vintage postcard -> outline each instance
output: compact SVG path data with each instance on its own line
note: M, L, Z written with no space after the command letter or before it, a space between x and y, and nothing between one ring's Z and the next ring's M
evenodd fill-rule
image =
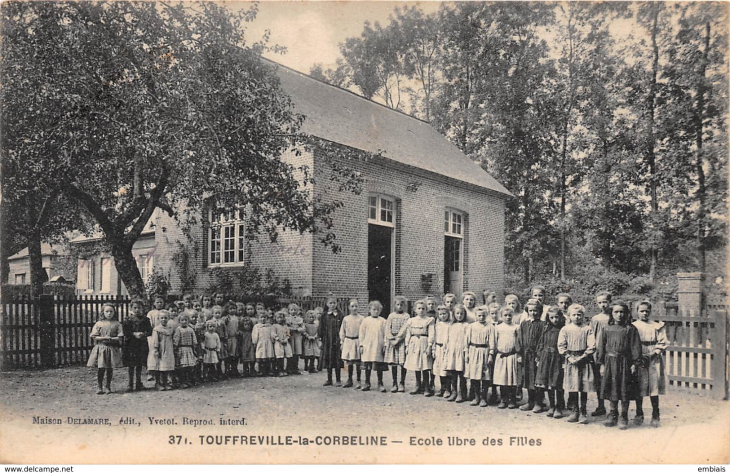
M0 464L721 464L730 461L727 282L727 3L714 2L208 2L5 2L1 4L0 80L2 108L0 379Z

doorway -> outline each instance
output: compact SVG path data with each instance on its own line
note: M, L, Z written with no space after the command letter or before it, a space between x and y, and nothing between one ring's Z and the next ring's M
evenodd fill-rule
M394 229L391 227L372 224L368 224L368 286L369 300L377 300L381 302L383 306L383 310L381 316L387 317L390 312L390 307L392 292L392 281L393 235Z
M456 294L457 300L460 300L463 287L463 267L462 269L463 239L449 236L445 236L445 245L444 254L445 258L444 267L444 292Z

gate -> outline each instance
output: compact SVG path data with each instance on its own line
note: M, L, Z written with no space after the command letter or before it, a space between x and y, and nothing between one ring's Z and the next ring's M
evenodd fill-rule
M669 344L665 356L665 370L670 388L680 389L707 395L717 399L727 399L728 392L727 371L728 342L727 337L727 310L709 310L696 313L694 311L680 310L676 303L659 303L652 314L652 319L664 323Z

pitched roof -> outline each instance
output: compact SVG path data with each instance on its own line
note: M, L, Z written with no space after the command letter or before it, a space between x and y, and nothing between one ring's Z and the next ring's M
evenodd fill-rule
M429 124L408 115L372 101L346 90L325 83L275 62L264 59L275 65L284 91L291 97L296 112L306 116L301 131L326 140L373 153L382 150L383 156L398 162L446 176L493 191L505 197L513 196L510 192L475 162L470 159Z
M41 246L41 255L44 256L64 255L69 254L63 246L49 244L42 241ZM27 247L20 251L15 254L8 257L8 260L22 259L28 257L29 252Z

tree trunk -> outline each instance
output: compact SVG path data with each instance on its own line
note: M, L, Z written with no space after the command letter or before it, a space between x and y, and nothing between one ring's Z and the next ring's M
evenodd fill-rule
M656 3L652 5L652 17L651 41L653 56L650 87L650 92L647 99L648 111L647 115L649 123L647 127L648 131L646 156L650 172L649 180L651 209L650 242L650 269L649 278L651 282L655 282L658 259L657 235L658 225L657 169L655 151L655 109L658 68L659 66L659 50L657 42L658 19L660 6Z
M705 88L706 73L709 57L711 26L709 21L707 21L705 27L704 49L701 63L695 115L696 151L696 170L698 178L698 185L697 194L699 202L697 217L697 233L698 261L699 271L705 272L706 268L706 247L705 243L706 219L706 191L703 152L703 123L705 103Z
M47 281L47 275L42 266L41 232L39 228L35 227L35 229L30 231L27 236L30 267L30 294L32 298L39 296L43 293L43 283Z
M565 281L565 265L566 237L566 233L565 229L566 225L566 173L565 169L567 154L568 117L566 117L566 121L564 125L562 145L561 168L560 191L561 195L560 202L560 236L561 240L560 251L560 277L561 281Z
M469 130L469 110L471 95L471 76L469 63L466 66L466 89L462 98L463 121L461 133L461 151L468 155L467 147Z
M108 240L111 246L111 253L114 259L115 267L119 276L131 298L139 298L146 299L146 294L144 284L140 273L133 255L131 245L126 245L109 238Z
M562 130L562 146L560 172L560 237L561 241L560 248L560 277L561 281L565 281L566 237L566 173L567 147L568 137L570 130L570 118L572 111L574 100L574 76L573 72L574 64L573 13L573 6L569 5L570 11L568 22L568 102Z
M7 231L3 231L0 235L0 285L8 284L9 270L9 263L7 258L11 255L8 246L10 239ZM6 206L0 203L0 228L7 229L8 227L6 216ZM0 175L0 182L2 182L2 178Z

